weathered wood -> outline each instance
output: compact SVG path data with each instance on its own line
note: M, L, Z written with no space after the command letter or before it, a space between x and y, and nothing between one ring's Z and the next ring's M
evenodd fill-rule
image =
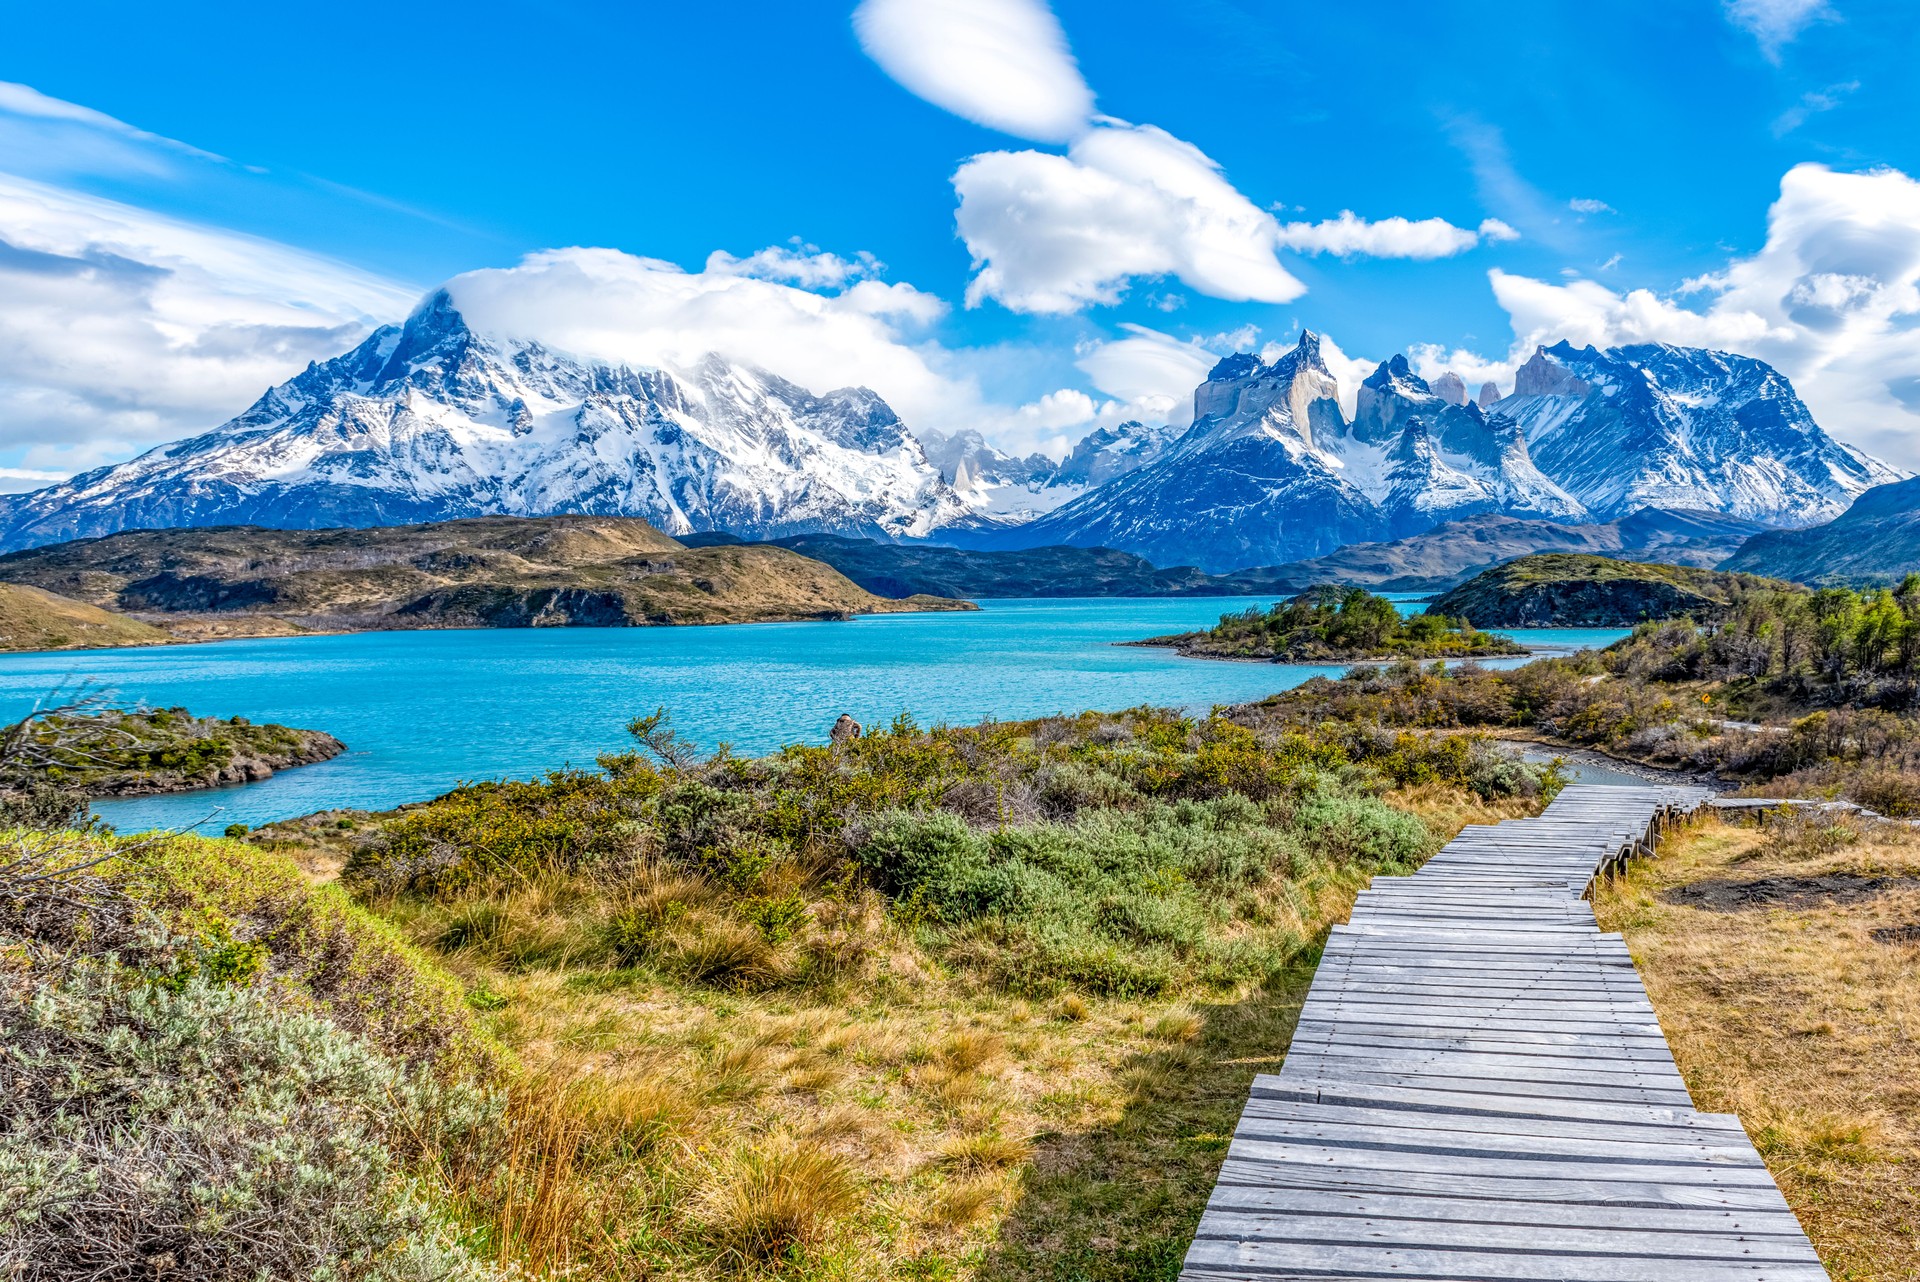
M1538 818L1467 827L1412 878L1375 877L1345 924L1332 930L1281 1071L1256 1078L1182 1274L1189 1281L1315 1278L1511 1279L1515 1282L1812 1282L1826 1274L1736 1117L1696 1112L1621 936L1600 931L1581 894L1604 869L1651 849L1658 828L1706 799L1697 789L1570 786Z

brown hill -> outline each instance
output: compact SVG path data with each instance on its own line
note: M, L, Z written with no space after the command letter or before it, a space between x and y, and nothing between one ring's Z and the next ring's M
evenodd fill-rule
M157 644L174 640L169 633L150 624L32 586L0 583L0 651L46 650Z
M0 556L0 581L24 583L164 624L184 636L241 635L297 629L346 630L453 627L624 626L843 618L852 614L970 608L965 602L918 596L898 601L868 593L828 566L779 547L756 546L689 549L636 517L565 516L533 519L501 517L367 529L287 530L241 527L131 531Z

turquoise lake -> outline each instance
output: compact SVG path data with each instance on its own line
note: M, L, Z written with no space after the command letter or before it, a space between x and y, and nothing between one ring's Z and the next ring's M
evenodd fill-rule
M725 741L742 754L762 753L792 742L821 742L842 711L870 725L907 713L923 724L954 724L1151 704L1199 710L1260 697L1342 668L1211 661L1114 643L1207 626L1220 616L1272 598L985 600L978 612L866 616L847 622L618 629L550 629L392 632L0 657L0 708L17 717L53 687L91 683L121 701L326 730L349 745L345 755L240 788L101 802L96 811L122 831L255 824L334 807L384 808L437 795L464 781L528 776L566 765L590 767L596 754L626 747L625 722L664 705L677 728L706 749ZM1558 629L1508 633L1525 644L1565 649L1609 644L1625 630Z

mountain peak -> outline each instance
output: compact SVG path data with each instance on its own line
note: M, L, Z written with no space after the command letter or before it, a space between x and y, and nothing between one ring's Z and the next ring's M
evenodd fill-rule
M1210 371L1207 377L1208 382L1219 382L1243 378L1263 367L1259 357L1249 352L1234 352L1220 359Z
M1428 381L1429 390L1447 404L1458 406L1467 405L1470 400L1465 381L1452 370L1445 370L1437 377Z
M1576 375L1559 359L1581 355L1564 340L1551 348L1537 346L1534 354L1516 371L1515 396L1568 396L1583 397L1593 391L1593 386Z
M1311 369L1330 374L1323 357L1321 336L1310 329L1303 329L1294 348L1275 362L1276 366L1283 362L1289 362L1293 369Z

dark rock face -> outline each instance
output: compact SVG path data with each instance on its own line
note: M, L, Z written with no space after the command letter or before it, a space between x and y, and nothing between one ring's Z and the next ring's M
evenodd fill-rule
M634 626L647 621L633 614L625 597L618 592L578 588L520 588L501 585L467 584L428 593L399 607L392 613L413 622L450 627L502 627L509 628L555 626L611 627Z

